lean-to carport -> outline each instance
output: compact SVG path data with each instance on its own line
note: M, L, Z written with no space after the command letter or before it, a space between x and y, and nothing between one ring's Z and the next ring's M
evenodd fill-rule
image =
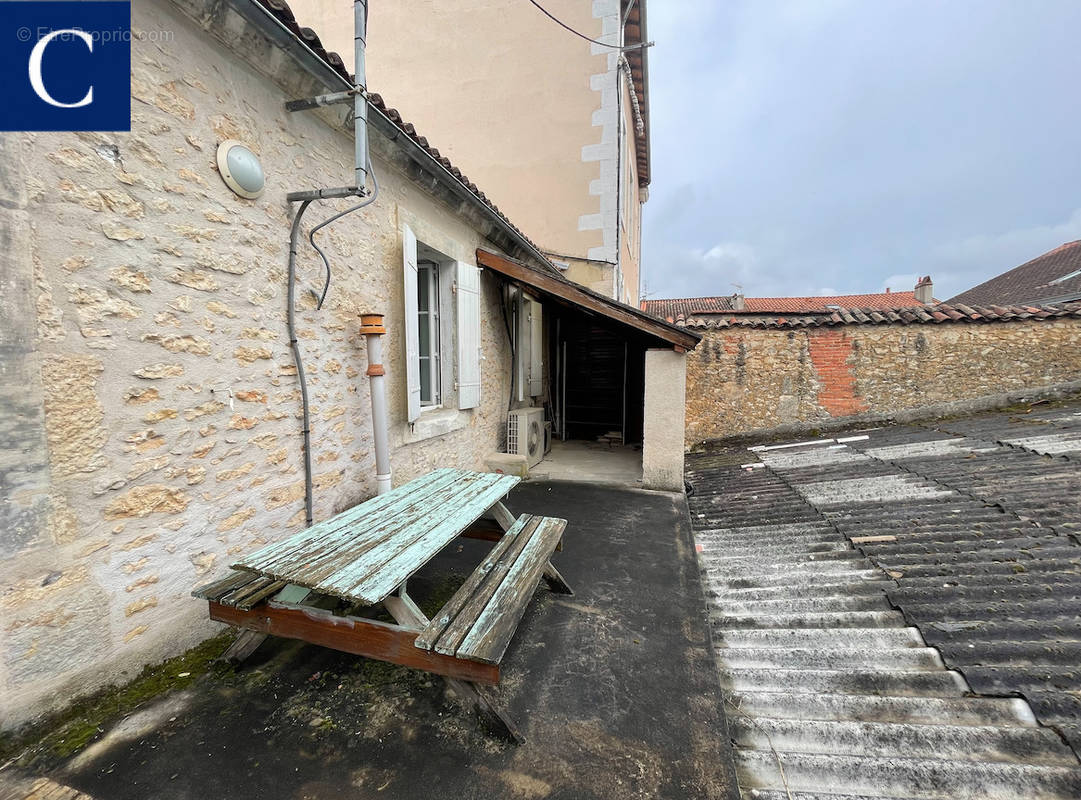
M537 299L544 307L546 381L542 398L556 438L596 441L608 434L618 434L619 445L641 445L642 486L676 491L682 487L682 472L685 366L684 354L700 340L695 333L662 321L559 276L485 250L477 250L477 265L497 273L501 278Z

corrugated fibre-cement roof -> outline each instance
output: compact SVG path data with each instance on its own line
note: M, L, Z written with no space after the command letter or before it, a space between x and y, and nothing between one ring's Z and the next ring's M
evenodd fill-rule
M749 449L737 448L688 457L688 478L697 496L707 493L698 527L750 530L785 528L802 531L818 564L807 564L808 582L830 584L856 561L840 561L830 537L840 533L854 551L878 571L890 603L977 695L1024 697L1038 720L1081 752L1081 398L1048 404L914 425L880 427L824 438L777 442ZM726 555L735 558L741 547L755 548L762 534L741 534ZM813 590L800 603L808 609L815 605Z

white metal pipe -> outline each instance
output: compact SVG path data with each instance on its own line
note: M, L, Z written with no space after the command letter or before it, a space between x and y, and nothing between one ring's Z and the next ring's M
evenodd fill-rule
M366 185L368 158L367 102L365 94L366 82L365 47L367 11L367 0L354 0L354 82L357 91L354 100L355 168L356 186L363 190Z
M364 314L362 318L361 332L367 337L368 365L367 374L369 378L372 409L373 433L376 461L376 474L377 494L383 494L390 491L392 478L389 452L387 408L385 390L385 371L383 365L383 345L382 338L385 333L382 314Z

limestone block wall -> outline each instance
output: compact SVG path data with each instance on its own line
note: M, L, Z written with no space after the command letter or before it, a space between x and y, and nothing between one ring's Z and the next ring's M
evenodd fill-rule
M869 418L1081 380L1081 320L1066 318L1043 321L1001 321L978 324L858 325L796 329L730 328L703 330L704 340L687 355L687 408L686 443L689 447L706 440L793 425L812 426L833 420Z
M0 478L4 502L0 508L0 725L10 727L77 694L130 676L144 664L175 654L216 631L189 590L221 572L237 555L304 528L300 390L286 332L286 274L291 190L340 185L352 179L352 140L311 113L287 114L282 91L163 2L133 3L133 29L172 32L169 42L132 42L132 132L0 134ZM405 421L401 223L408 222L422 240L470 263L484 242L476 231L387 163L388 144L375 135L372 148L382 191L378 202L320 234L335 271L326 304L318 313L312 291L323 288L323 267L305 241L298 261L298 332L310 381L316 520L323 519L375 494L365 343L358 333L360 312L384 312L394 481L398 484L438 466L483 467L484 456L496 450L506 410L510 359L494 278L483 276L483 404L452 422L446 435L418 440ZM246 141L263 160L268 191L255 202L234 196L215 171L215 146L227 137ZM346 204L342 201L311 208L305 220L312 225Z

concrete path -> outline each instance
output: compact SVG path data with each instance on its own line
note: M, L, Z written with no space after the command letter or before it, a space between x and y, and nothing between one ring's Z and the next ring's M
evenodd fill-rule
M1081 770L1076 756L1059 735L1040 725L1023 698L973 698L961 673L947 669L941 657L889 602L886 591L897 588L893 575L872 563L812 504L815 497L837 498L839 488L806 473L798 491L785 477L785 468L824 467L847 458L836 449L785 448L758 454L743 449L689 458L687 476L694 488L690 508L700 562L712 610L712 627L743 797L764 800L839 800L843 798L909 798L965 800L1036 798L1063 800L1081 797ZM934 503L937 487L913 484L896 475L870 475L857 488L875 498L887 493Z

